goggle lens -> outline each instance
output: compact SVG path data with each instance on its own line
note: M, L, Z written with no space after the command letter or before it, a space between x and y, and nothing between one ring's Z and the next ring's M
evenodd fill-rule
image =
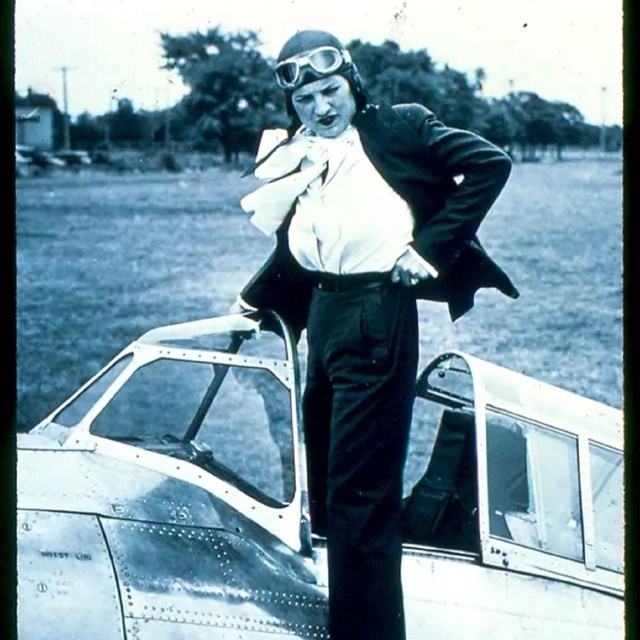
M285 86L295 82L299 73L299 65L293 62L285 62L280 64L279 64L276 71L278 83Z
M329 73L339 68L343 60L341 53L335 49L322 49L310 53L308 57L309 59L309 63L318 73Z

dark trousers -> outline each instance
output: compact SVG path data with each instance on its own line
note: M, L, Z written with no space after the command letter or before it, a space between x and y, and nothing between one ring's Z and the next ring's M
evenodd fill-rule
M400 527L403 470L406 457L417 370L418 350L418 332L416 302L412 293L402 287L386 285L343 292L314 290L307 327L308 351L307 380L303 404L312 526L316 532L327 535L329 580L329 632L332 640L402 640L405 636L402 589L400 572L402 553Z

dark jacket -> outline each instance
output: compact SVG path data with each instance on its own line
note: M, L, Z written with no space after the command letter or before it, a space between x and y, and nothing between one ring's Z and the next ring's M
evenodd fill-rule
M479 225L500 193L510 173L511 161L502 150L472 132L445 127L426 107L416 104L390 106L382 104L368 106L353 119L366 155L390 186L409 204L416 221L412 247L439 271L439 276L423 281L414 287L416 298L448 302L450 318L454 321L473 307L475 291L482 287L495 287L509 297L517 298L519 293L506 274L485 252L476 236ZM299 266L289 250L287 239L288 226L295 209L295 205L276 233L276 247L266 262L240 293L243 300L258 308L270 308L278 312L298 331L305 327L314 274ZM465 176L459 185L453 178L457 176Z

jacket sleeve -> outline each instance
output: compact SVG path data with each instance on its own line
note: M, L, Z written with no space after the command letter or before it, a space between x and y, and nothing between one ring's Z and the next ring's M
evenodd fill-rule
M448 127L438 121L433 113L420 105L411 105L411 114L405 113L411 120L427 150L434 168L449 178L461 176L462 180L446 199L444 207L418 229L414 238L413 247L441 272L446 272L467 242L473 239L482 221L504 187L511 170L511 161L508 155L492 143L471 132Z
M276 312L283 317L293 331L296 340L299 339L302 329L306 326L307 314L311 296L311 289L309 275L295 260L289 250L286 240L289 219L276 231L276 246L267 260L240 292L240 297L246 304L259 310L270 309Z
M273 298L279 292L291 266L291 257L285 239L287 225L276 230L276 245L266 261L239 293L244 302L256 308L266 308L273 307Z

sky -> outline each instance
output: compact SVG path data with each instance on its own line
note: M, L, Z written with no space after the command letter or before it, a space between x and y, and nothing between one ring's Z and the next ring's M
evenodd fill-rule
M220 25L225 32L248 28L261 34L263 54L275 57L283 42L297 30L312 28L330 30L344 42L357 38L379 45L387 38L396 41L403 50L426 49L438 66L448 65L471 75L480 66L486 71L485 95L499 97L513 90L534 91L547 100L563 100L574 104L592 124L622 123L622 0L392 0L184 0L174 3L146 0L15 0L15 89L22 95L29 89L50 95L64 108L62 67L66 67L68 109L73 117L84 111L97 115L115 107L118 98L130 98L136 108L156 109L173 105L187 91L178 77L163 70L159 31L179 35Z

